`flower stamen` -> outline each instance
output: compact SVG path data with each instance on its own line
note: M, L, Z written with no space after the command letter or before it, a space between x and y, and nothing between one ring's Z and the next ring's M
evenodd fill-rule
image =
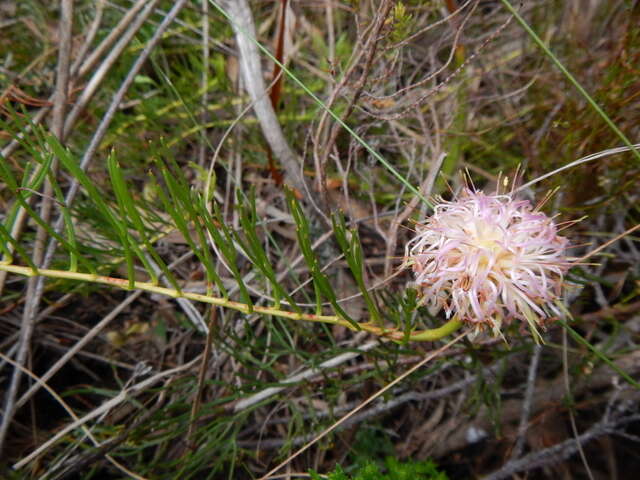
M499 335L501 326L515 319L527 322L535 339L541 338L537 329L546 320L558 314L553 304L561 293L563 277L570 265L565 253L569 241L558 234L558 228L552 219L526 201L514 200L510 195L486 195L466 188L456 201L439 201L434 210L434 214L423 223L416 226L416 235L407 246L407 265L411 265L415 275L415 282L421 294L422 303L437 309L444 309L447 318L454 316L479 331L485 329Z

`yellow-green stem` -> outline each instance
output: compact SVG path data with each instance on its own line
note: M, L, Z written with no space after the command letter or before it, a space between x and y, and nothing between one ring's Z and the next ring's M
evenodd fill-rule
M392 328L388 329L369 323L362 323L355 327L345 319L334 315L321 315L288 311L273 307L253 306L252 311L248 304L233 301L225 298L177 290L159 286L153 283L137 281L93 274L51 269L41 269L35 270L30 267L0 263L0 270L29 277L38 275L50 278L56 278L103 284L126 290L135 289L160 294L175 298L180 297L200 302L216 305L249 314L253 312L264 315L270 315L298 321L318 322L343 326L352 330L362 330L398 341L404 340L405 336L403 332ZM438 328L412 332L408 339L413 341L435 341L451 334L461 327L462 323L455 319Z
M463 326L463 322L462 322L456 318L453 318L439 328L429 329L416 332L410 335L410 340L415 341L434 341L450 335L457 331Z

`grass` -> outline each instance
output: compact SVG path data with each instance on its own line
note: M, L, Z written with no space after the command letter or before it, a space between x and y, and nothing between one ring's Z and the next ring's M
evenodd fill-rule
M340 4L291 4L283 57L272 48L281 20L278 3L251 3L257 34L263 72L283 67L283 91L274 111L310 190L289 190L277 179L286 169L263 134L263 125L248 107L259 102L243 89L229 9L222 3L209 3L206 38L200 2L186 2L138 71L119 106L112 99L175 3L161 0L108 70L103 58L83 77L71 77L67 112L76 103L99 64L106 72L96 93L63 140L56 133L53 113L40 123L35 119L40 106L52 102L60 56L69 51L73 63L97 13L95 2L74 1L72 47L65 47L60 31L60 5L18 1L0 40L2 98L0 195L2 263L0 353L47 382L60 401L41 390L31 395L35 380L24 372L19 379L10 361L0 361L3 398L2 472L9 478L258 478L443 345L428 332L444 325L443 315L419 306L407 272L397 272L414 223L428 215L436 193L448 197L461 187L463 168L476 186L491 192L501 173L511 175L522 164L523 183L589 154L638 142L638 8L628 2L594 2L588 15L577 15L577 3L540 0L524 5L460 2L405 2L385 11L386 4L362 0ZM513 446L521 441L520 459L548 447L516 430L520 421L560 442L607 422L619 433L636 412L617 396L634 397L638 368L634 312L640 294L637 237L629 234L571 270L566 297L571 339L564 344L561 323L549 325L539 366L531 367L535 341L515 324L504 331L508 344L487 336L459 342L397 384L278 471L309 479L309 471L330 472L339 464L351 475L358 466L389 456L415 461L436 457L449 479L504 474L519 459L510 457ZM589 216L567 231L578 257L639 223L637 150L631 149L548 177L520 194L534 202L556 187L559 193L543 209L566 220ZM102 17L89 52L104 40L136 2L119 0L102 5ZM575 454L562 464L575 471L606 471L603 453L585 440L588 467ZM637 461L613 435L609 455L621 470L632 471ZM358 439L373 428L385 451L362 449ZM63 411L60 400L83 419L93 440ZM622 394L610 387L610 364L621 375ZM463 434L472 427L485 436L482 444L470 444ZM556 403L541 421L543 391ZM433 190L424 183L431 173L436 182ZM447 153L442 169L435 160ZM408 341L422 336L432 343Z

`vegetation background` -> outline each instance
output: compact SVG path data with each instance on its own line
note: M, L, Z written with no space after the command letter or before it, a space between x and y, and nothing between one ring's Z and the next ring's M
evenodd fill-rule
M391 478L632 478L640 468L638 392L640 322L639 201L640 153L630 146L640 140L640 4L634 0L404 0L175 1L153 0L0 1L0 206L2 261L0 265L0 476L7 478L319 478L340 465L334 479L376 471ZM443 316L419 306L409 272L400 268L413 225L428 216L435 196L449 198L463 186L463 171L477 188L492 193L506 177L533 204L556 192L543 208L560 222L585 218L562 233L571 238L576 258L605 247L569 272L565 300L570 316L547 327L542 347L518 324L504 329L505 340L484 336L455 342L405 342L411 332L442 325ZM395 332L398 342L388 340L383 333Z

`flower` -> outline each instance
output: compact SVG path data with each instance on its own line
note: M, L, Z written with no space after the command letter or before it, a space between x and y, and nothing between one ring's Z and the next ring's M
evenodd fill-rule
M536 326L560 312L554 303L561 293L564 274L570 265L565 253L569 240L557 234L558 230L552 218L530 205L529 201L515 200L509 195L486 195L466 188L455 201L439 201L432 216L416 227L417 234L407 245L407 259L413 270L417 287L424 303L437 310L443 309L448 319L454 316L459 320L474 327L477 332L489 327L495 334L499 334L501 325L516 319L527 321L535 337L539 338Z

